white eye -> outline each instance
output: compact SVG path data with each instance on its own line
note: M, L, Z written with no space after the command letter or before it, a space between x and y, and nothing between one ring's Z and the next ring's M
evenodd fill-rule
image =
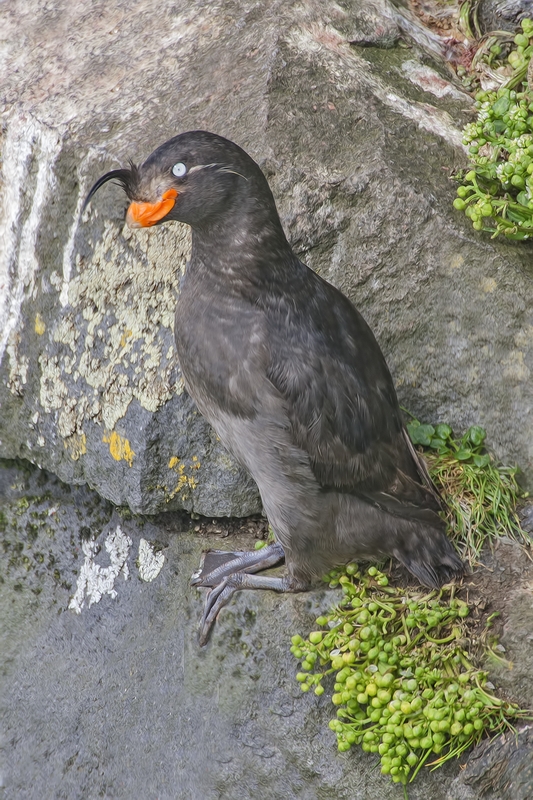
M185 164L181 162L179 162L173 166L171 170L173 175L179 178L184 176L187 172L187 168Z

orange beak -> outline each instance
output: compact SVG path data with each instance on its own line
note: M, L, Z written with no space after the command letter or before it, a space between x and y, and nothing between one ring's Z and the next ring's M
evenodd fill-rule
M140 202L132 202L129 207L127 212L126 219L127 224L131 228L147 227L152 226L168 214L173 207L178 193L173 187L164 192L160 201L154 203Z

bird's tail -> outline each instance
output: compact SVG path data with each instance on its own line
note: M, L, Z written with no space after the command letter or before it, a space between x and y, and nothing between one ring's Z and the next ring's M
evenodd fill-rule
M459 578L464 574L464 565L443 530L438 527L431 527L411 523L398 545L393 551L393 556L413 574L421 584L430 588L438 588L454 579Z

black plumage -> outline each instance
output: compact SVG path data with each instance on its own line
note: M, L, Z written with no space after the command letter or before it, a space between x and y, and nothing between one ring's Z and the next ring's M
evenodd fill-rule
M368 325L346 297L302 263L294 254L284 234L269 185L256 163L236 144L208 132L196 131L178 135L155 150L140 167L110 171L95 184L85 203L107 179L120 182L131 202L126 219L133 228L179 219L192 227L192 252L177 302L175 329L177 352L187 389L229 450L247 467L258 484L264 507L276 536L276 544L257 552L207 561L192 583L214 587L208 597L200 637L204 642L217 613L236 589L257 587L288 591L301 591L331 567L353 560L394 556L424 585L434 587L462 573L464 567L446 537L439 497L405 431L393 383L383 355ZM283 578L252 575L284 557L287 568Z

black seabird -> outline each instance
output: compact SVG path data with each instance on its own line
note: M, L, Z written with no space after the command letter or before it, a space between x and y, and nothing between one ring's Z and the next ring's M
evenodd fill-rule
M257 484L276 542L257 552L212 555L193 579L193 585L209 587L199 640L204 644L218 612L236 590L250 587L296 592L308 589L312 580L335 566L354 561L395 557L425 586L436 587L463 573L463 565L446 536L439 497L405 430L392 380L382 353L368 325L348 299L299 260L286 240L269 185L257 164L237 144L211 133L196 130L174 137L156 149L141 166L115 170L102 176L90 191L85 205L107 180L119 181L131 202L125 219L131 227L143 227L178 220L192 227L192 253L177 301L175 328L177 352L187 390L228 449L249 470ZM286 558L285 577L254 575Z

